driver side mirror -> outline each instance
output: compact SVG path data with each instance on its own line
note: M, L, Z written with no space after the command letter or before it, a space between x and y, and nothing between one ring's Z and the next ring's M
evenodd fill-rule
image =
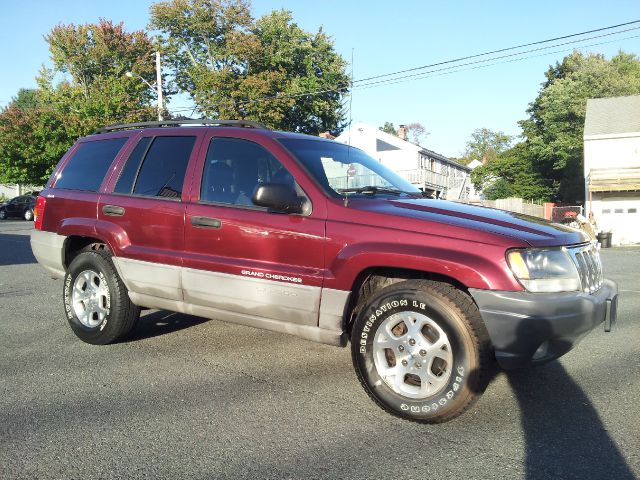
M256 190L252 198L253 203L258 206L266 207L272 210L284 213L302 213L302 203L294 189L288 185L271 183L266 183L259 186Z

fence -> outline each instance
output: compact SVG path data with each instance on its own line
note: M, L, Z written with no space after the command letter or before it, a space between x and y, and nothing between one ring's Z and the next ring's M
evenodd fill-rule
M463 203L471 203L480 204L486 207L495 208L503 210L535 216L540 218L544 218L544 206L531 201L526 201L521 198L505 198L507 199L489 200L477 200L473 201L463 200L458 200Z
M4 184L0 186L0 198L4 198L9 199L26 193L32 191L38 191L42 189L42 187L28 185L8 184Z

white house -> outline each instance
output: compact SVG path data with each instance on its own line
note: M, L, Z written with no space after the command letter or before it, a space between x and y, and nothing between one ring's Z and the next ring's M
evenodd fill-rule
M399 137L384 132L377 128L363 123L358 123L338 136L335 140L359 148L421 189L438 197L453 200L468 198L472 187L469 176L471 169L439 154L407 141L404 137L404 127L400 126Z
M599 230L612 231L612 243L616 245L640 243L640 96L589 99L587 105L584 134L584 171L586 196L585 203L587 212L593 212Z

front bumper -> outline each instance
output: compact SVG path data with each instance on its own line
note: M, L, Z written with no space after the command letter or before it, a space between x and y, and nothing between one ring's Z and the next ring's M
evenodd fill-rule
M563 355L573 348L585 335L597 326L604 323L605 331L610 331L616 319L617 309L617 286L613 281L605 280L601 288L592 294L574 292L552 293L540 293L497 291L469 289L478 307L492 341L498 363L505 369L515 368L545 363Z

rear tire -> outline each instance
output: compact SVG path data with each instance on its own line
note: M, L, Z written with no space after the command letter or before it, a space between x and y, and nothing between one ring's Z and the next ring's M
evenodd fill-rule
M63 288L63 300L68 321L74 333L84 342L97 345L109 344L127 335L135 325L139 317L140 309L130 301L127 291L114 266L109 253L101 250L94 250L81 253L75 257L71 263L65 276Z
M395 416L422 423L441 423L455 418L471 406L484 391L492 368L490 339L476 306L468 295L450 285L427 280L408 280L385 287L367 299L356 320L351 335L353 363L358 377L365 390L378 405Z

